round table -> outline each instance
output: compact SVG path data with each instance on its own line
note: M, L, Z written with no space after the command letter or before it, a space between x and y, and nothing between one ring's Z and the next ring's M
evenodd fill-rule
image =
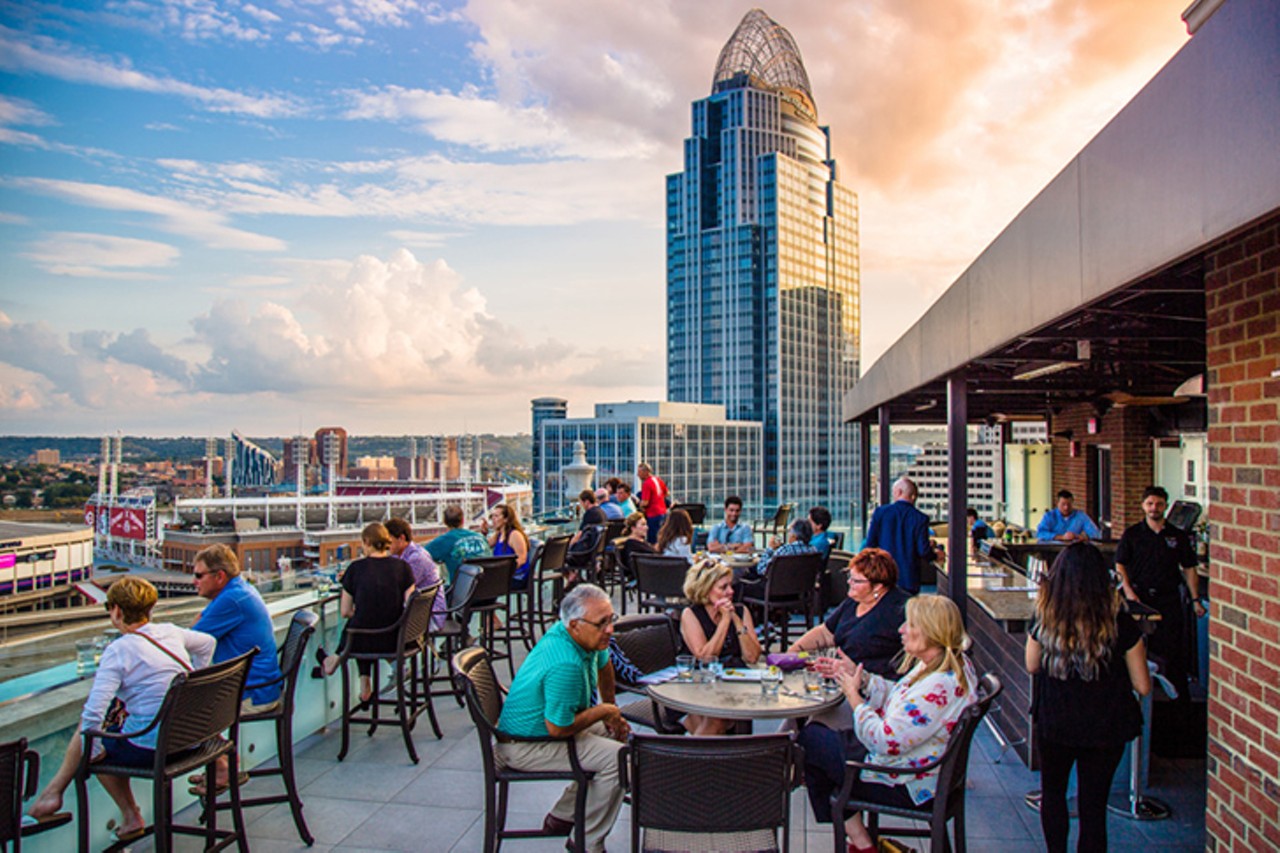
M674 680L647 687L647 693L658 704L680 712L736 720L797 718L810 716L838 705L844 700L843 693L819 694L813 699L804 694L803 671L786 674L780 692L775 696L763 696L759 681L682 682ZM787 695L781 691L788 690L799 695Z

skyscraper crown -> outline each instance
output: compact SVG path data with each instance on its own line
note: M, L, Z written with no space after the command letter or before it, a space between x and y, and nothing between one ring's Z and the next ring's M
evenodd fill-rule
M746 14L719 55L713 81L713 92L735 85L741 74L754 85L787 90L802 98L809 110L816 116L816 107L798 46L790 33L757 7Z

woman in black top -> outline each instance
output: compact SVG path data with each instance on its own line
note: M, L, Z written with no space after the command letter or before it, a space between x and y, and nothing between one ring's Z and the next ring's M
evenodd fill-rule
M687 572L683 590L691 605L681 613L681 633L683 641L691 654L703 661L721 661L727 666L739 667L756 662L763 650L755 634L750 614L743 606L733 604L733 570L712 557L696 562ZM690 714L685 719L684 725L692 735L724 734L731 726L733 721Z
M363 557L354 561L348 566L341 579L340 614L348 620L347 627L365 629L384 628L394 624L401 616L406 603L415 590L413 575L406 562L390 554L391 538L383 524L374 522L362 530ZM350 652L361 653L391 652L395 650L397 638L394 632L370 635L358 634L348 636L344 630L339 646ZM371 678L374 661L360 660L356 662L360 675L360 700L367 702L372 694ZM331 675L342 660L338 654L328 655L321 649L316 654L322 662L323 675Z
M839 605L825 622L805 633L787 649L792 653L836 647L848 658L847 669L852 674L853 663L861 664L866 672L896 679L896 664L901 651L901 642L898 631L905 620L905 606L909 596L897 586L898 574L896 564L889 552L876 548L867 548L855 556L849 564L849 597Z
M1041 761L1042 800L1041 823L1049 853L1066 853L1068 834L1067 784L1073 764L1077 766L1079 828L1078 851L1107 851L1106 801L1125 744L1141 732L1142 718L1134 692L1147 696L1151 687L1145 648L1135 621L1119 611L1119 597L1103 555L1092 544L1080 543L1070 545L1058 555L1038 593L1035 624L1028 633L1025 653L1027 670L1034 676L1032 718Z
M653 554L658 552L647 540L648 527L647 520L642 512L634 512L627 517L624 523L623 533L624 537L614 543L618 553L618 560L628 581L633 580L635 576L632 560L635 554Z

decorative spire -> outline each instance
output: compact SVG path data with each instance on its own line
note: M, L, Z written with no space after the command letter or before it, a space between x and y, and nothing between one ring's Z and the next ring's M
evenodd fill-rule
M740 74L746 74L752 83L758 86L788 90L802 96L816 116L816 107L798 46L790 33L757 7L746 14L719 55L713 81L713 92L724 88Z

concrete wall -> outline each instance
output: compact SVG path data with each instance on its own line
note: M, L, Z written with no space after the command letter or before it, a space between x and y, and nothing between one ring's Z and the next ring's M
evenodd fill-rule
M1280 212L1206 254L1207 357L1210 403L1211 593L1208 793L1206 821L1210 851L1280 850L1280 489L1280 379L1275 374L1280 365Z

